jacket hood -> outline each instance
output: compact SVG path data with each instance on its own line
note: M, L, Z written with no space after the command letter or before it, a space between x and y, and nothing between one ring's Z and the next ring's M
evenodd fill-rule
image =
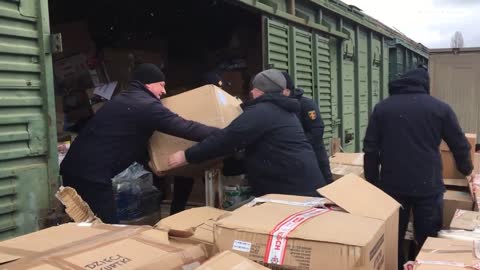
M418 68L408 72L403 75L398 79L394 80L389 83L389 91L390 95L403 94L421 93L428 94L430 93L429 79L429 75L427 70L423 68Z
M273 93L269 94L264 94L264 95L253 100L248 101L244 103L241 105L242 109L251 106L261 103L266 102L272 103L285 110L285 111L292 112L296 113L300 111L300 105L298 101L298 100L287 97L279 93Z
M298 99L302 97L304 93L304 90L303 89L295 88L292 92L291 90L291 94L290 96Z

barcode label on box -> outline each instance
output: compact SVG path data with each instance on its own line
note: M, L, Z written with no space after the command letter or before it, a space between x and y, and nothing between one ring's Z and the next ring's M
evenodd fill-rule
M251 249L251 244L250 242L246 242L237 240L235 240L233 244L233 245L232 249L238 251L249 253Z

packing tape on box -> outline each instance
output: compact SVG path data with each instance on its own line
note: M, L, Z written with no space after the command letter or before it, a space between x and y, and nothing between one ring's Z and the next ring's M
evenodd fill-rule
M480 233L474 231L458 230L442 230L438 232L438 237L440 238L457 240L470 241L480 240Z
M96 224L96 227L106 227L111 230L105 233L56 248L35 254L25 258L21 263L15 264L9 269L25 269L26 263L30 266L40 266L47 264L62 269L85 269L66 260L75 255L93 250L124 240L129 239L160 249L167 252L166 257L159 258L144 265L145 269L153 269L161 263L165 265L175 264L170 269L176 269L180 270L189 269L194 269L207 259L204 245L196 245L186 249L182 249L162 243L147 239L142 237L142 233L146 232L153 229L146 226L131 226L127 227L123 226L111 226ZM108 258L112 265L119 267L124 264L128 263L130 259L116 254ZM85 224L80 224L77 226L85 226ZM175 266L182 264L180 268Z
M353 163L352 161L353 165L363 166L364 156L362 153L362 155L358 155L353 161Z
M264 262L270 264L283 265L287 248L288 237L289 233L310 219L325 213L332 211L327 208L312 208L293 214L286 218L274 227L274 228L270 233L264 257Z
M282 200L263 198L255 198L250 202L246 205L250 207L257 205L257 204L268 203L272 203L288 205L294 206L307 207L321 207L325 208L327 204L331 202L328 199L324 198L312 198L311 200L307 200L303 202L298 202L292 201Z
M472 265L468 265L463 263L450 261L438 261L422 260L418 260L414 262L407 262L404 266L404 270L414 270L416 265L436 265L449 266L467 269L471 269L480 270L480 263L476 263Z
M449 266L461 268L473 269L480 270L480 262L475 262L470 265L468 265L462 262L449 261L435 260L417 260L414 262L407 262L404 266L404 270L411 270L415 269L415 265L436 265ZM429 253L468 253L472 250L452 250L430 249L422 249L421 253L422 252ZM476 258L480 260L480 240L473 240L473 253Z

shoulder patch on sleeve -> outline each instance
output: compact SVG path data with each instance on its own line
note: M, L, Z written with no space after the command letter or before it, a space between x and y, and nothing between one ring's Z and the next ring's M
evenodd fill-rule
M308 115L311 120L316 120L317 116L316 111L314 110L310 111L308 111Z

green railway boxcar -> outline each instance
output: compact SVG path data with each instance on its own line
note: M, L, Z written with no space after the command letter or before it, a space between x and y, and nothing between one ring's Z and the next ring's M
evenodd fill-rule
M155 1L117 1L113 10L112 1L16 0L0 0L0 229L0 238L6 238L30 232L45 226L44 220L53 203L53 193L58 186L58 167L56 146L55 107L52 61L52 54L61 47L50 33L50 26L74 20L91 20L97 38L103 38L117 29L95 27L95 23L114 22L128 30L111 36L122 38L129 33L169 29L162 36L172 44L168 55L170 86L175 85L175 76L180 84L188 75L173 70L171 66L183 64L183 70L198 72L203 62L208 62L209 56L195 57L227 37L231 30L244 28L248 35L240 36L240 46L232 54L243 52L249 74L271 67L289 71L298 86L318 103L325 125L325 141L328 145L333 138L340 138L344 150L348 152L360 151L369 115L376 103L388 96L388 81L419 63L427 63L426 49L367 15L356 7L334 0L197 0ZM130 22L125 15L139 7L152 11L148 13L139 13ZM100 45L111 41L111 46L119 46L117 41L105 38ZM149 22L143 27L132 27L143 19ZM128 40L130 48L138 37L147 35L136 35ZM199 27L210 19L213 27ZM188 16L182 16L183 11L193 9ZM106 33L97 33L103 29Z

